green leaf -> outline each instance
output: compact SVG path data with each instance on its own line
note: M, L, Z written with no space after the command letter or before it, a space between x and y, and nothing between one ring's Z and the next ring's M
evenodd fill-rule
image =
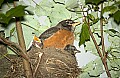
M80 78L93 78L91 77L95 78L99 78L100 74L104 72L103 67L103 65L100 58L97 58L93 61L92 61L87 64L85 64L87 65L82 68L83 72L80 74Z
M113 17L116 23L119 24L120 24L120 10L116 11L113 15Z
M113 5L120 7L120 1L116 1Z
M6 16L6 15L1 13L0 16L0 23L4 23L8 24L11 18Z
M71 17L71 13L66 9L64 5L56 4L55 4L53 9L52 10L52 11L49 17L50 17L50 19L52 23L51 25L54 26L60 21L62 20L69 19Z
M116 36L120 38L120 34L117 30L113 29L110 29L105 31L106 32L111 36L113 37Z
M102 9L102 14L106 13L104 12L109 12L114 13L117 9L117 7L112 5L113 6L108 6L104 7L103 11Z
M80 35L80 39L79 46L85 43L85 41L90 41L90 36L87 24L85 22L82 26L81 34Z
M15 27L10 30L10 35L12 35L15 30Z
M0 7L1 5L2 4L4 0L0 0Z
M87 18L88 16L88 20L89 18L91 21L95 20L95 18L92 14L88 14Z
M93 24L95 24L101 19L97 18L94 20L93 19Z
M74 8L78 7L78 0L67 0L65 3L66 8L70 9L74 9Z
M99 18L95 18L95 16L91 14L88 14L87 18L91 20L93 22L90 22L90 26L97 23L99 20Z
M85 0L85 1L86 4L90 4L99 5L99 4L104 2L106 0Z
M114 29L109 29L109 31L113 32L115 34L116 33L120 33Z
M51 1L46 0L42 0L37 6L36 4L35 10L35 14L38 16L49 16L51 13L53 7L54 9L53 5L53 2Z
M12 17L10 18L15 17L20 17L25 15L24 9L28 6L24 6L20 5L14 8L11 8L10 10L6 12L6 16L8 17Z

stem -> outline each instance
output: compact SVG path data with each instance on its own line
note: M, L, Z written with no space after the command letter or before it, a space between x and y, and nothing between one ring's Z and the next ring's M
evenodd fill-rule
M108 77L111 78L112 78L110 72L109 72L106 60L104 60L104 58L102 54L100 48L99 50L99 46L98 46L94 36L93 35L93 34L90 28L89 19L88 20L88 24L87 22L88 26L88 29L91 37L93 41L99 55L101 59L103 64ZM85 20L87 23L86 19L85 17Z
M98 53L102 60L103 58L103 56L99 48L94 36L93 35L92 31L91 31L89 23L89 18L88 20L88 29L91 37L93 41Z
M26 47L25 44L25 40L24 40L22 28L21 24L20 19L16 17L16 27L18 38L19 45L20 45L24 52L24 55L25 53L27 57ZM33 78L32 73L32 71L29 61L28 61L24 59L23 60L23 64L25 72L26 78ZM14 8L16 5L15 0L14 2Z
M103 3L101 4L101 8L100 21L100 25L101 37L102 47L103 57L105 54L105 49L104 42L103 29L103 19L102 15Z
M106 60L107 56L105 50L104 40L103 31L103 15L102 17L103 13L102 15L103 6L103 2L101 5L101 9L100 20L100 24L101 36L102 47L103 57L103 61L104 65L107 75L107 76L111 78L111 75L108 68L107 63L107 58Z

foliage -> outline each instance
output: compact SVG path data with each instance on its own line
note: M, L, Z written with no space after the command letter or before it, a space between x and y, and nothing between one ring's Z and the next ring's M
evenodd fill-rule
M32 33L36 34L38 36L49 27L54 26L60 21L65 19L69 19L71 18L76 21L81 21L82 19L83 24L77 27L76 28L75 35L76 33L79 41L79 45L85 44L85 50L91 51L91 53L99 57L92 61L82 68L82 73L80 76L80 78L86 78L97 77L99 78L105 71L103 67L103 65L92 40L90 37L88 26L86 23L87 20L89 20L90 25L90 29L91 29L94 36L100 48L102 47L101 44L100 25L100 6L103 2L104 7L102 11L101 12L103 16L104 34L105 40L108 40L105 43L106 52L108 52L108 54L107 61L110 72L113 78L117 78L120 77L119 72L120 74L120 65L119 67L120 61L120 25L119 27L120 21L120 1L116 0L117 1L107 0L109 1L99 0L42 0L38 3L33 0L24 1L26 0L20 0L17 7L13 8L10 3L2 5L1 4L2 4L4 0L0 0L0 4L2 11L1 9L0 18L0 22L2 26L0 26L0 30L3 29L5 30L6 36L6 37L10 37L10 40L16 42L17 42L17 38L14 20L14 17L21 17L21 22L23 29L26 45L26 47L28 47L32 38ZM7 10L5 8L6 6ZM87 7L87 11L86 9ZM32 12L32 16L31 14Z
M88 27L86 23L85 22L82 26L82 28L80 36L80 41L79 45L81 45L85 43L85 41L89 41L90 39L90 35L88 29Z
M24 8L25 10L26 6L22 6L20 5L14 8L12 8L6 12L6 14L1 13L0 16L1 20L0 18L0 23L4 23L8 24L10 20L14 17L21 17L25 15Z

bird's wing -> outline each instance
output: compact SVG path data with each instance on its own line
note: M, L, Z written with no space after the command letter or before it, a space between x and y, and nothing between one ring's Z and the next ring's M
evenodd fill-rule
M39 37L41 40L44 40L48 38L58 31L59 30L61 29L56 27L55 27L51 27L53 28L50 28L41 34Z

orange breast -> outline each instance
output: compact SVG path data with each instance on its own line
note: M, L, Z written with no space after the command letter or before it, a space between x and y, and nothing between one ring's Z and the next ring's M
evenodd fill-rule
M71 32L67 30L59 30L59 31L55 33L55 34L48 38L43 41L44 48L47 47L53 47L61 49L65 48L65 46L69 44L73 44L74 40L74 34Z

